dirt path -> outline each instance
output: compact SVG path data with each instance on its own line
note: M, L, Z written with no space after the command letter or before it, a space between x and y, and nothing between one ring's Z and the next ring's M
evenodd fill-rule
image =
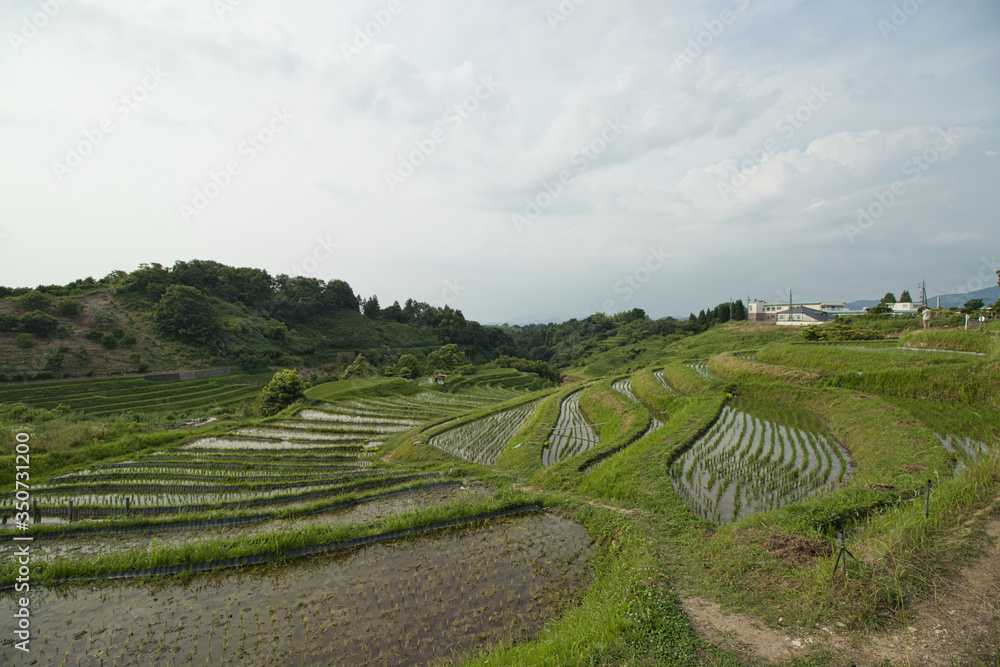
M993 518L985 528L992 542L983 555L941 584L934 596L916 602L910 609L910 621L906 627L858 638L839 622L810 629L790 629L786 631L767 627L752 617L736 613L726 613L719 604L700 597L682 597L682 605L698 635L719 646L735 652L751 664L768 664L806 657L822 649L833 651L832 665L873 665L888 661L893 665L948 667L956 665L992 664L1000 658L1000 519Z

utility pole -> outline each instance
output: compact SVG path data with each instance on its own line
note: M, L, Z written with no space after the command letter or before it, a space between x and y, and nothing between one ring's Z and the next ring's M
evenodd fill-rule
M923 279L920 284L921 298L921 303L924 308L928 307L926 291L926 284Z

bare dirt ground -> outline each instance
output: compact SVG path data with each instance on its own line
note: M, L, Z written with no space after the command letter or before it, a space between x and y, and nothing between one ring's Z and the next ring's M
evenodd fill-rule
M906 626L889 632L860 636L849 631L839 622L814 628L781 630L767 627L750 616L725 612L718 603L699 597L682 597L682 605L699 635L718 646L735 652L751 664L781 663L794 658L804 658L826 649L830 665L895 665L941 667L997 664L1000 657L1000 519L994 518L985 527L991 543L983 555L940 583L933 595L919 600L909 609L910 619Z

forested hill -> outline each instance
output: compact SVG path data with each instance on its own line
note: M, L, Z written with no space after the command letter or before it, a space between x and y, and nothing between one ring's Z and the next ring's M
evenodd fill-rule
M35 287L0 287L0 372L22 379L38 373L65 376L119 371L170 368L188 364L224 364L252 370L271 365L290 365L336 371L360 352L378 369L388 368L406 351L421 359L443 344L456 343L472 363L483 363L505 356L566 366L576 364L603 341L627 344L653 337L680 337L700 332L717 323L746 316L742 302L720 304L682 321L671 317L652 320L640 308L612 315L598 314L557 324L483 326L447 305L441 308L411 299L382 307L376 296L361 297L345 281L283 275L272 276L262 269L228 266L214 261L194 260L167 266L144 263L132 272L115 271L100 279L84 278L65 285L42 285Z

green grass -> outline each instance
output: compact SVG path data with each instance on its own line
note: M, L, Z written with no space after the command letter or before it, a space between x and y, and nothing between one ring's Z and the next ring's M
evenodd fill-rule
M379 397L397 395L411 395L416 393L419 389L412 381L401 378L372 377L330 382L315 386L306 391L306 398L318 401L334 401L348 398L367 397Z

